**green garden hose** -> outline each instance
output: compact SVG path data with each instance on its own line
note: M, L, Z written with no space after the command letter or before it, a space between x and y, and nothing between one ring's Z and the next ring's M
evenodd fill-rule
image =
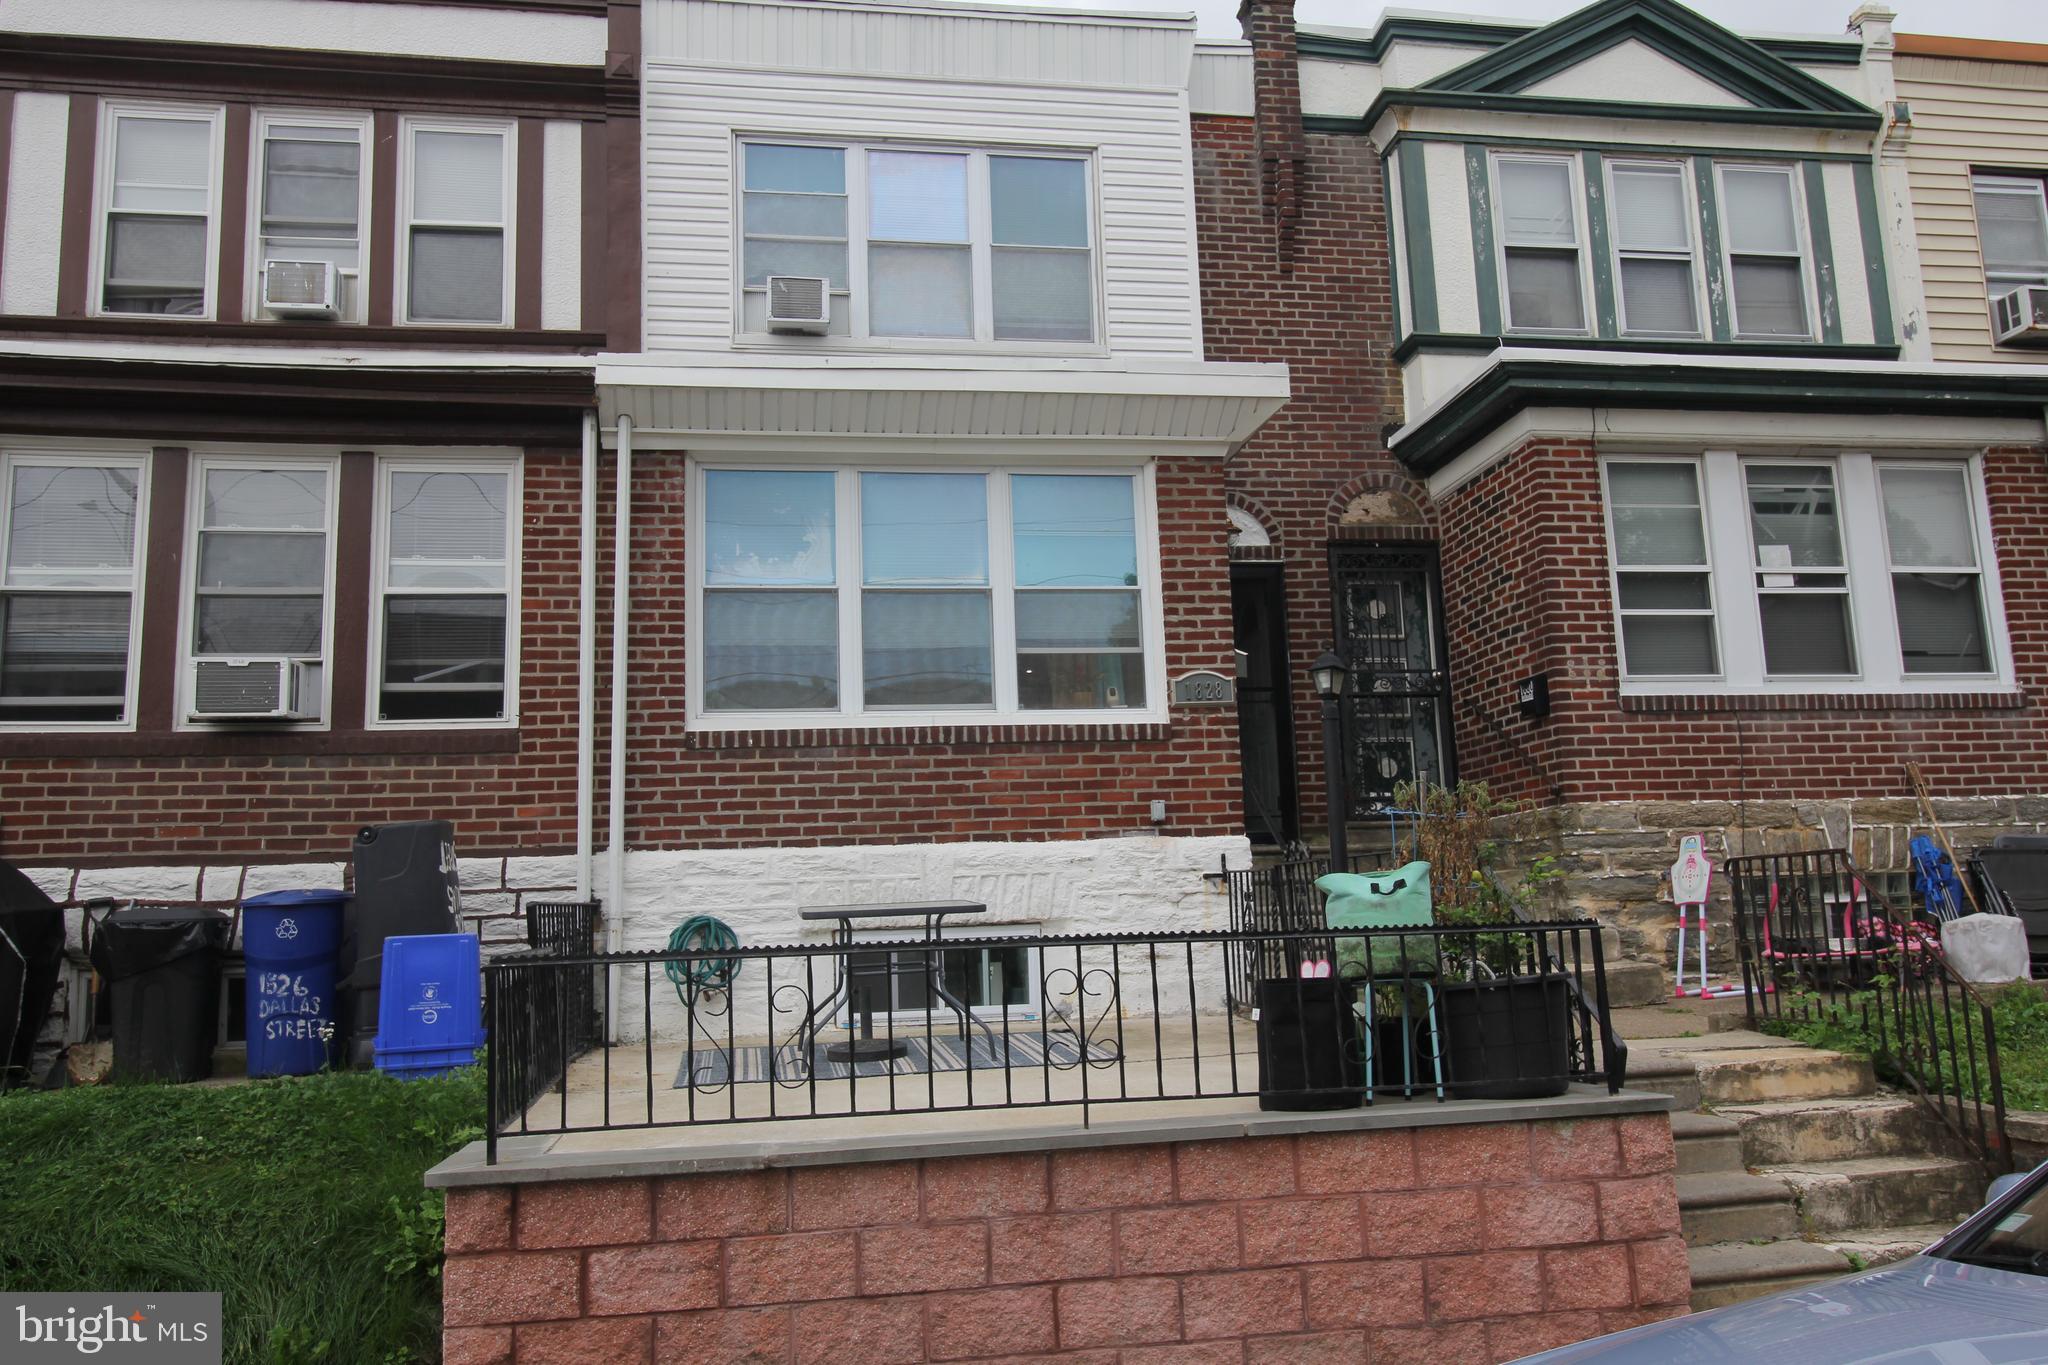
M678 992L679 1000L688 1007L697 994L705 990L726 990L740 969L741 958L699 958L688 962L672 960L664 964L665 973ZM739 948L738 936L730 926L715 917L699 915L687 919L671 933L666 948L671 953L693 953L730 951Z

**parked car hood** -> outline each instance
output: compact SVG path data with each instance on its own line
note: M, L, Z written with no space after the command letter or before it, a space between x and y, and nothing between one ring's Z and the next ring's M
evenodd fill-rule
M1884 1268L1806 1288L1654 1324L1524 1358L1544 1362L1602 1362L1606 1365L1690 1365L1694 1363L1781 1360L1807 1365L1956 1365L1956 1361L2000 1365L2048 1361L2048 1277L1968 1265L1918 1255ZM1933 1349L1968 1343L1973 1353Z

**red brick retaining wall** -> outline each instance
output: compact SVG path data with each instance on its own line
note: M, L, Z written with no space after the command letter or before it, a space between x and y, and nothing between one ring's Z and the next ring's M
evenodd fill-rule
M1676 1201L1669 1117L1654 1115L1310 1134L693 1175L459 1188L447 1192L446 1365L565 1362L894 1362L1067 1360L1099 1365L1498 1361L1684 1311L1691 1285Z

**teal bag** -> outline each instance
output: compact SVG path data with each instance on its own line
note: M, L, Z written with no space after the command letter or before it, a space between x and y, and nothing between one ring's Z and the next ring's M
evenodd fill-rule
M1429 926L1434 923L1429 862L1417 860L1387 872L1365 874L1333 873L1319 877L1313 885L1325 894L1325 923L1332 929L1392 929ZM1373 939L1372 971L1375 976L1404 974L1410 970L1408 958L1434 963L1426 940ZM1362 975L1365 965L1364 939L1338 939L1336 951L1338 969L1349 963Z

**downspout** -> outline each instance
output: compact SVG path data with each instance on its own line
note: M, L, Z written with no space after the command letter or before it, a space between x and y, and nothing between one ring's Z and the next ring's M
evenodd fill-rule
M576 803L578 822L576 840L576 900L589 902L594 882L595 753L596 541L598 486L598 415L594 410L585 412L582 423L580 537Z
M626 787L626 746L628 707L630 506L632 470L632 422L623 414L617 420L617 484L614 537L614 580L612 637L612 673L607 864L608 903L606 917L608 951L615 953L623 949L624 924L628 911L625 889ZM611 997L616 1002L620 985L620 969L615 965L609 968ZM611 1015L615 1025L616 1007Z

